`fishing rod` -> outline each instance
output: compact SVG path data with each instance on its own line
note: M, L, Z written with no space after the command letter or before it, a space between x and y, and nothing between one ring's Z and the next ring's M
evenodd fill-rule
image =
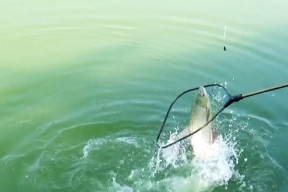
M232 95L227 91L225 87L219 84L212 84L204 85L205 88L214 86L222 88L226 93L228 95L228 99L221 109L208 121L205 124L194 131L170 143L163 146L160 146L158 142L162 132L164 128L168 117L172 107L179 98L185 94L199 89L199 87L194 88L190 89L187 90L178 95L174 101L170 104L163 122L156 139L157 147L160 148L166 148L179 142L191 136L196 133L202 129L215 119L223 110L232 104L246 98L254 96L260 94L288 87L288 82L284 84L280 85L252 92L244 94Z

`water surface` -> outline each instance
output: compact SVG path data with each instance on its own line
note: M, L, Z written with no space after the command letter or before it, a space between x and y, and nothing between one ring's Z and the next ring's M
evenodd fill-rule
M183 182L191 182L191 175L183 170L187 165L190 170L192 165L177 164L177 169L167 168L156 173L149 166L155 157L155 139L169 104L177 94L186 89L209 83L223 83L232 94L244 93L287 82L288 72L287 67L288 34L287 32L287 1L243 1L235 2L219 0L213 2L177 1L151 1L139 2L127 0L121 1L37 1L19 0L15 1L1 0L0 5L0 94L1 98L0 105L0 144L0 191L174 191ZM288 191L288 154L285 147L288 134L287 109L287 88L254 97L233 105L219 117L219 130L224 139L235 137L232 143L239 162L233 170L241 176L231 178L227 183L213 186L211 191ZM181 127L183 115L174 119ZM228 28L224 39L224 26ZM188 102L187 109L192 105ZM224 45L228 51L223 50Z

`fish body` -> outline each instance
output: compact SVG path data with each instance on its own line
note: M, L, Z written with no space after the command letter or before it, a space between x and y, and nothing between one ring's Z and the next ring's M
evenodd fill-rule
M189 133L191 133L197 130L207 123L210 120L211 116L211 103L208 95L206 89L202 86L201 86L198 93L195 101L192 108L192 111L188 128ZM211 124L210 122L209 124L199 131L197 133L193 134L190 141L193 149L193 152L196 157L200 157L205 158L207 155L208 148L213 142L213 134Z

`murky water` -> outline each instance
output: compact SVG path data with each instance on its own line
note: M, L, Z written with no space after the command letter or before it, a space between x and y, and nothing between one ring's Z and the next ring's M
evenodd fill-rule
M214 183L205 189L196 176L207 171L216 174L208 164L196 162L189 146L182 146L182 151L173 163L166 165L165 158L155 167L157 156L155 140L168 106L177 95L186 89L209 83L223 83L231 94L244 93L280 84L287 82L288 25L287 21L288 3L284 1L243 1L235 2L218 0L213 2L173 1L147 1L139 2L127 0L121 1L37 1L19 0L13 1L1 0L0 5L0 97L0 191L188 191L288 191L288 154L286 148L288 132L288 88L249 98L231 106L215 122L218 131L227 150L223 157L229 156L231 161L226 172L223 167L216 172L232 174L227 181ZM184 114L172 117L172 121L180 127L188 120ZM188 100L183 110L189 111L192 101ZM173 151L168 151L168 155L173 156Z

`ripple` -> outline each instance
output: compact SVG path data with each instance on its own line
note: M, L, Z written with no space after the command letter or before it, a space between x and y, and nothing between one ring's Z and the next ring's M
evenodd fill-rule
M140 191L168 191L167 185L176 187L191 181L191 165L185 165L178 172L168 167L162 172L151 177L153 172L147 168L152 155L155 150L155 137L168 107L177 94L189 88L216 82L228 82L229 91L239 93L272 86L287 79L286 53L287 49L286 2L252 2L244 1L240 3L217 1L211 3L188 1L149 1L140 4L129 0L125 0L115 6L115 1L84 1L78 2L34 1L18 0L14 2L3 0L0 7L0 48L2 52L0 60L1 86L1 162L1 191L33 190L44 191L70 190L75 191L85 190L90 191L129 190L133 188ZM248 99L232 106L219 117L217 130L229 141L237 143L236 147L239 151L239 163L235 167L244 178L240 182L229 180L226 191L277 191L287 184L287 160L285 148L287 133L287 93L283 90ZM179 114L190 107L190 101L186 99L181 110L175 110L174 122L181 124L187 119ZM228 26L225 39L224 26ZM214 191L221 191L225 188L219 187Z

